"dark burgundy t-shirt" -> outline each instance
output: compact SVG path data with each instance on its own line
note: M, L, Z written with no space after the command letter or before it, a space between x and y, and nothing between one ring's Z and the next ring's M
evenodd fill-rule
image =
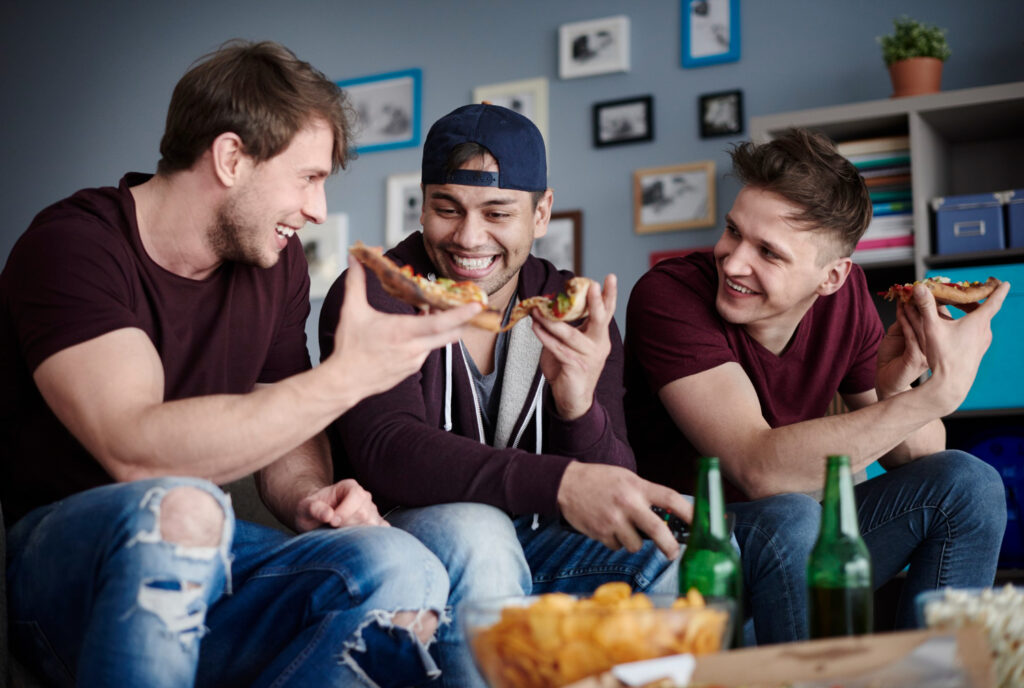
M246 393L258 382L274 382L310 367L304 328L309 311L307 263L298 239L293 237L278 263L269 270L227 262L205 280L192 280L170 273L152 261L141 246L131 188L147 179L146 175L127 174L116 187L83 190L41 212L13 248L0 279L0 490L5 516L11 522L38 506L113 480L63 427L40 396L31 376L36 367L54 353L117 329L139 328L149 336L160 356L165 374L165 401L218 393Z
M773 428L823 416L836 392L857 393L874 388L876 351L884 331L860 267L855 265L844 286L833 295L818 298L800 323L787 350L777 356L747 334L745 328L723 321L716 309L717 274L711 252L700 252L660 262L640 279L632 291L627 309L626 364L625 368L627 424L640 475L692 495L697 452L673 422L656 395L661 388L672 381L710 369L727 362L740 363L757 392L764 418ZM747 499L733 484L726 484L727 499L733 501Z

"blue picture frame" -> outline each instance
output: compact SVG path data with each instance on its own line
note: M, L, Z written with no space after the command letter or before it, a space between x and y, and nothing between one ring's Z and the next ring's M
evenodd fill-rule
M422 70L414 68L337 81L337 85L346 91L359 120L356 126L356 149L359 154L410 147L418 147L420 143L422 96Z
M741 38L740 23L740 0L681 0L681 26L682 66L686 68L700 67L738 61L740 57Z

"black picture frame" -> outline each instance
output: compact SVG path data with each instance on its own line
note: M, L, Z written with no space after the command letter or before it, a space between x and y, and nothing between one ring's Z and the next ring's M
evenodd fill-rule
M700 138L708 138L739 135L744 131L744 119L743 96L742 90L732 90L699 95L698 119L700 126Z
M654 139L653 95L646 95L610 101L597 102L592 107L592 122L593 144L596 148L650 141Z

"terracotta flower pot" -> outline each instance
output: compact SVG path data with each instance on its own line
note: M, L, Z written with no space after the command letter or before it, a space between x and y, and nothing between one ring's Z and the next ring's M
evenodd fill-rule
M928 57L914 57L895 62L889 68L893 89L892 97L900 97L939 92L941 88L942 59Z

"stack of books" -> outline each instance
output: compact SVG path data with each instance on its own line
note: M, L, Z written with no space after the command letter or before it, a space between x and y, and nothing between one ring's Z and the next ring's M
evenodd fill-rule
M854 261L862 264L908 260L913 258L913 210L911 188L909 137L904 135L846 141L837 144L838 151L857 167L866 183L873 205L873 218L853 255Z

